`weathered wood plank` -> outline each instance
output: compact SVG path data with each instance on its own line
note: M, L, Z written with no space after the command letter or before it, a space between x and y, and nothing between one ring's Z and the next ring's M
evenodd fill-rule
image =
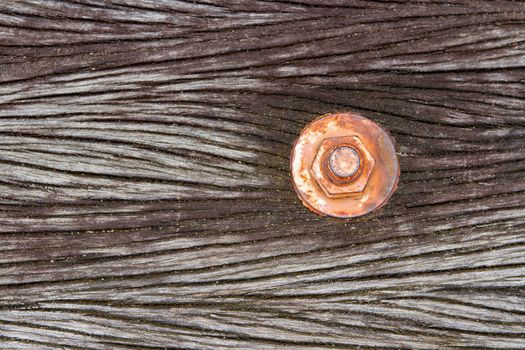
M0 348L12 349L165 349L302 349L306 348L525 349L525 3L520 1L357 1L109 0L55 1L17 0L0 3ZM396 139L402 172L398 191L384 209L367 217L350 221L317 218L301 205L290 186L288 165L290 148L299 131L317 115L340 110L352 110L373 119L389 130Z

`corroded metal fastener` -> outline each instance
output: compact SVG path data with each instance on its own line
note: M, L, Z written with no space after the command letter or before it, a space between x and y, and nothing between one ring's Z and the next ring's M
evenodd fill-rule
M396 190L400 172L393 139L386 131L373 121L352 113L337 113L319 117L304 128L293 147L291 157L291 170L293 186L304 205L317 214L343 218L357 217L371 212L383 206Z

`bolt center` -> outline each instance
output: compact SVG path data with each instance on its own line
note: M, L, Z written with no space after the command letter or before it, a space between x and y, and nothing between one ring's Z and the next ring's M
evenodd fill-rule
M356 174L359 169L360 165L360 159L359 155L356 150L351 147L347 146L340 146L331 152L329 159L329 165L330 169L337 177L344 178L350 177Z

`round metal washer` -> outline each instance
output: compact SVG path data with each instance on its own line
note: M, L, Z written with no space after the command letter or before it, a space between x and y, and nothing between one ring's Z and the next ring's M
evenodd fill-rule
M304 205L319 215L343 218L351 218L367 214L383 206L396 190L400 173L399 165L395 150L395 142L388 132L373 121L353 113L336 113L319 117L304 128L293 146L290 163L293 187ZM346 142L349 138L358 140L357 146L366 149L362 151L372 157L361 159L361 166L367 169L362 176L367 176L354 181L360 182L360 186L344 185L330 182L324 171L325 167L313 164L320 161L316 159L323 159L324 146L323 141L328 140L332 146L340 140Z

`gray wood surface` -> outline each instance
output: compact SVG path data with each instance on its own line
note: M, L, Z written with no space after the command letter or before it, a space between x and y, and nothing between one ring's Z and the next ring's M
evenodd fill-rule
M224 0L70 0L66 1L8 0L0 2L0 349L525 349L525 1L465 1ZM320 219L303 207L291 189L288 164L290 148L301 129L318 115L336 111L354 111L377 121L396 138L402 173L398 190L384 210L356 220Z

